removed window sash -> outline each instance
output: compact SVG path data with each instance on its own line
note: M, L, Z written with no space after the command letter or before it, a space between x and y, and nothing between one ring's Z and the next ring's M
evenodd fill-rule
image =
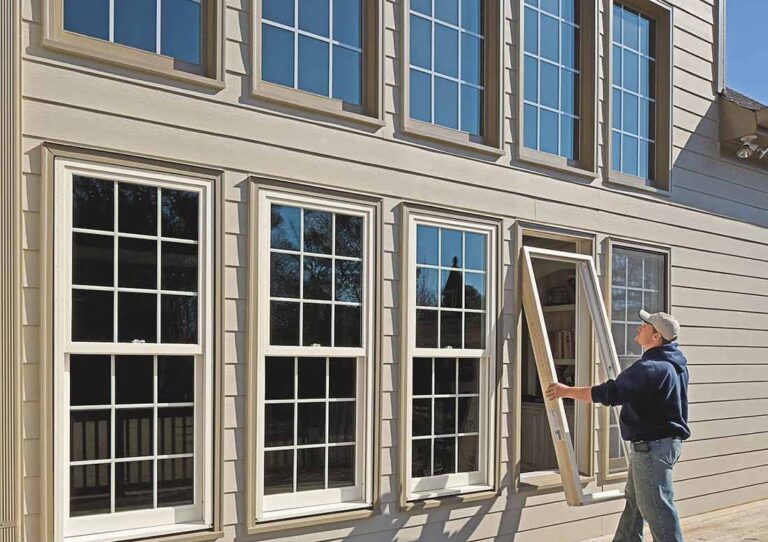
M547 330L532 263L532 258L545 259L574 264L578 270L580 280L578 282L583 289L598 342L601 363L599 364L603 378L615 379L621 371L611 332L606 310L601 296L594 262L591 256L523 246L522 269L522 298L534 353L541 389L546 390L549 385L557 380L552 352L547 337ZM623 490L615 490L585 494L581 485L577 463L562 398L552 402L545 397L544 402L550 428L550 432L568 505L576 506L623 498ZM628 442L622 441L625 455L629 457ZM618 419L620 407L611 407Z

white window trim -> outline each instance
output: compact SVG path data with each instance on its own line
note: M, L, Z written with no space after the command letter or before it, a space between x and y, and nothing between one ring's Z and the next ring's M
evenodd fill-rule
M256 382L255 409L255 454L253 462L256 522L263 522L317 514L352 510L371 507L373 502L373 429L375 421L373 417L374 344L375 238L375 207L361 203L262 188L257 189L257 231L252 233L257 236L258 254L262 255L257 264L257 329L255 365ZM271 212L269 207L273 204L315 209L363 217L363 255L362 330L360 347L295 346L274 346L270 344L270 268ZM356 488L329 489L264 496L264 434L263 430L265 385L265 360L267 356L353 357L358 359L357 386L356 403Z
M195 178L59 158L55 162L54 200L55 208L54 284L59 296L54 299L54 329L59 330L54 336L54 494L54 539L76 542L106 542L210 528L213 520L213 324L213 187L211 182ZM200 243L202 256L198 277L198 343L180 345L168 344L96 343L75 342L71 340L71 260L72 182L75 174L111 181L120 181L199 192L200 196ZM65 357L72 353L81 354L100 353L118 355L167 354L192 355L196 356L195 393L195 484L193 505L69 518L69 374L65 369Z
M486 223L444 218L410 209L407 221L407 255L404 276L407 313L405 336L405 352L401 362L404 382L402 427L403 441L403 474L405 497L407 501L412 501L493 490L495 485L496 419L496 396L494 383L496 370L496 340L494 331L496 327L497 281L497 227ZM419 225L456 229L486 235L486 349L444 348L416 348L416 269L417 229ZM413 393L412 359L416 357L479 358L480 421L479 426L479 471L418 478L413 477L411 468L412 414L411 406Z

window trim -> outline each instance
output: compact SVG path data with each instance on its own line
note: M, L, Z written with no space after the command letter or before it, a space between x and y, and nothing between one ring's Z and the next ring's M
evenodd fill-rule
M606 237L603 244L604 259L603 264L603 298L609 323L612 321L612 258L614 248L622 248L641 251L663 255L665 259L665 286L664 291L665 295L664 310L669 313L671 305L671 247L667 245L654 244L616 237ZM600 440L599 467L601 481L608 482L625 481L627 477L627 469L622 469L611 473L609 466L610 411L608 407L598 405L598 413L601 430L597 433Z
M40 262L47 271L41 290L41 305L46 317L41 325L41 355L46 362L42 369L41 388L47 390L48 408L41 408L41 421L47 432L41 438L42 463L50 466L51 474L41 475L43 491L42 503L44 530L54 540L79 540L81 536L103 540L124 540L138 536L160 537L175 533L182 540L214 539L220 537L221 413L220 367L217 362L221 348L216 344L221 333L220 324L213 317L221 302L216 292L221 290L220 268L213 260L221 251L218 241L220 190L214 182L217 176L211 171L187 171L151 163L142 164L105 153L74 150L59 145L44 145L43 173L48 182L44 195L44 251ZM54 193L62 183L69 189L74 173L82 173L112 180L131 178L152 186L172 184L177 187L193 187L202 193L201 213L203 220L201 242L207 262L199 288L199 313L203 322L199 334L199 354L206 360L204 367L198 369L197 376L204 374L205 397L196 407L196 414L203 413L196 427L205 427L203 435L198 442L203 448L196 473L203 478L196 488L203 517L191 522L65 537L64 532L65 521L60 500L69 494L68 488L60 486L62 479L52 473L68 468L65 459L68 453L57 453L67 442L68 409L60 408L61 403L69 404L69 398L59 399L64 391L61 386L65 348L72 343L57 330L56 321L68 320L69 296L57 303L52 293L66 288L70 272L55 273L54 269L71 258L70 242L64 241L64 250L54 247L70 231L62 226L69 219L61 211L70 198L55 198ZM116 355L140 353L146 351L142 345L114 342L109 353ZM149 515L169 516L153 509ZM50 438L60 431L65 437ZM74 343L78 349L85 343Z
M377 221L380 214L379 202L324 190L308 191L306 185L295 187L285 182L261 181L251 178L249 189L249 284L247 349L250 359L247 367L246 480L247 484L246 507L248 515L245 523L250 535L290 528L294 525L304 525L308 520L325 522L369 515L374 502L375 466L374 442L379 423L373 412L376 407L375 386L379 369L376 365L378 326L375 311L379 297L378 287L379 265L376 250L380 243L380 226ZM364 412L357 430L365 450L359 453L356 467L360 472L362 492L359 502L342 502L265 513L262 509L264 498L261 486L263 462L261 458L264 452L260 434L265 403L261 400L264 384L259 363L267 355L346 357L362 358L365 375L358 374L358 412ZM269 263L264 263L258 255L270 251L269 214L262 211L272 202L295 206L309 206L328 210L332 212L352 213L365 218L367 249L362 260L368 262L364 271L367 284L363 293L363 342L361 348L311 347L298 346L286 348L269 344L269 302Z
M525 52L522 46L517 46L517 67L515 81L517 159L524 162L555 169L566 173L593 178L597 177L598 173L598 95L599 74L597 68L599 64L599 38L598 33L599 8L598 3L580 2L580 40L579 63L580 67L579 88L579 159L573 160L524 146L524 100L523 96L524 84L524 67ZM525 0L516 0L517 22L516 27L518 44L524 44L524 18Z
M631 188L662 196L671 196L672 183L671 174L673 143L673 94L674 90L673 69L674 65L672 32L674 28L674 8L662 0L604 0L605 20L604 45L604 126L603 131L604 145L604 182ZM656 84L654 89L656 98L656 132L654 139L656 147L655 178L647 183L643 178L612 170L612 127L613 13L614 3L622 4L656 21Z
M250 49L253 70L251 76L251 95L255 97L308 111L312 111L376 128L385 125L382 87L383 75L383 0L362 0L362 9L361 42L362 46L361 73L361 106L347 104L338 98L328 97L266 81L261 78L261 54L262 0L253 0L250 18L252 41Z
M64 11L63 6L65 0L43 0L43 33L42 42L44 47L88 58L94 58L107 63L131 68L214 89L224 89L224 34L225 30L224 21L225 0L203 0L204 18L201 27L203 42L201 49L202 66L190 64L165 55L154 53L65 30L63 24Z
M462 131L415 119L410 116L410 0L403 0L401 7L400 24L402 29L400 39L401 89L400 93L401 111L400 129L403 133L414 137L469 150L499 158L505 154L503 130L504 122L504 66L503 57L505 19L502 0L486 0L486 8L484 22L486 30L484 38L485 42L484 71L483 71L485 96L483 122L485 129L481 136L474 136Z
M401 217L401 287L400 306L405 308L401 317L401 338L400 399L399 440L404 443L410 442L411 426L411 359L418 356L438 358L449 352L453 358L480 358L480 398L481 426L479 432L488 435L478 440L486 444L480 447L480 480L468 479L466 485L453 484L443 489L426 488L416 492L412 487L410 446L401 446L399 451L400 479L400 508L404 510L453 502L497 496L500 485L500 385L498 351L498 322L501 317L500 311L502 287L498 266L501 249L500 222L470 215L447 215L431 208L413 205L403 205ZM454 228L487 234L487 311L486 349L465 349L415 348L415 275L416 227L420 223L438 227ZM469 473L456 473L455 481ZM483 412L487 418L483 427Z

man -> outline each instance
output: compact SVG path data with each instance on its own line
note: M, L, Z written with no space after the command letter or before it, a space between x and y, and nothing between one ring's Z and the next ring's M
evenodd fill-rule
M654 542L682 542L682 536L673 497L672 470L680 455L682 441L690 436L687 420L688 409L687 390L689 377L685 359L676 342L680 328L679 323L669 314L662 312L651 314L641 309L639 315L643 323L638 327L634 340L643 350L642 357L621 373L616 379L591 387L571 387L556 383L551 384L545 392L550 400L566 397L587 402L598 402L609 406L622 405L620 424L622 439L632 442L625 493L626 503L613 542L634 542L643 540L643 520L648 522Z

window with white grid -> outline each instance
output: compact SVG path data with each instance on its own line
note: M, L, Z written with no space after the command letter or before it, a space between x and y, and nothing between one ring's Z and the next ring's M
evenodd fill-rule
M369 506L371 497L371 381L370 354L373 212L372 207L262 189L259 194L259 239L270 259L259 267L259 289L264 295L258 308L262 325L259 330L256 406L259 420L256 432L257 521Z
M57 432L55 460L60 467L55 482L57 503L56 532L62 538L99 534L114 540L208 527L211 521L212 361L211 263L212 189L209 181L59 160L56 166L55 198L56 241L55 427Z

